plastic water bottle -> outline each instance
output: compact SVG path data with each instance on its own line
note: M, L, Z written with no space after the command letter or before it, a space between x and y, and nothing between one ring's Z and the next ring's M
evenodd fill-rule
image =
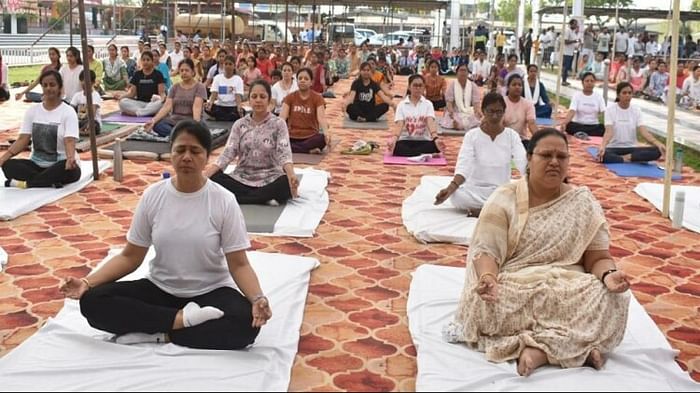
M123 178L123 168L122 143L122 139L118 138L115 142L113 152L113 176L115 181L121 182Z
M673 173L675 175L679 175L682 173L683 159L683 152L682 148L676 148L674 156L674 160Z
M683 223L683 219L685 202L685 191L680 190L675 193L675 200L673 213L672 220L672 228L681 228Z
M170 172L166 171L165 170L162 174L162 176L163 180L170 179L171 175Z

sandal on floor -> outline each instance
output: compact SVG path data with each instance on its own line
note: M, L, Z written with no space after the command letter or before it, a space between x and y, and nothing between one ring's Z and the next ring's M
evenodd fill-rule
M371 154L374 149L373 144L379 146L374 142L369 143L361 140L354 143L352 147L341 151L341 154L354 155L367 155Z

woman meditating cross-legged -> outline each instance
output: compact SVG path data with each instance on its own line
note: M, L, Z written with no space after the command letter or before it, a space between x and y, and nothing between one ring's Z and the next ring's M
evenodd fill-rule
M551 118L552 114L552 107L549 100L545 86L540 81L538 77L538 66L534 64L530 64L527 68L527 79L523 91L523 97L534 103L535 111L536 118Z
M73 108L62 101L63 83L60 73L54 70L48 70L38 78L43 91L42 103L34 105L26 111L18 138L0 158L0 164L6 179L5 186L23 188L46 187L60 187L78 181L82 175L77 160L75 144L79 137L79 124L77 114ZM30 159L10 159L25 150L31 141L32 152Z
M308 68L302 68L297 73L298 90L285 97L279 118L287 122L292 153L305 153L320 154L325 147L330 143L330 132L325 113L325 101L321 94L310 89L313 79L313 72Z
M127 93L124 95L117 93L114 94L115 98L119 99L119 106L122 114L129 116L151 116L156 114L162 107L166 98L165 93L165 81L162 74L155 69L153 52L147 51L141 54L141 69L135 72L130 81Z
M211 152L211 133L195 121L183 121L174 128L171 144L172 162L177 176L154 184L147 188L135 212L124 250L99 269L82 279L68 278L60 290L68 297L80 300L81 312L92 327L115 334L117 344L154 343L172 343L190 348L228 350L243 349L254 342L261 328L272 315L268 301L262 292L256 275L249 263L245 252L250 246L242 213L235 197L220 186L209 180L202 173ZM117 281L137 269L142 264L150 245L156 249L156 255L150 262L150 272L146 278L134 281Z
M617 270L609 252L610 235L602 208L587 187L575 187L565 183L570 162L566 137L553 128L536 132L527 148L528 175L519 181L502 186L493 193L483 208L470 244L465 283L454 321L443 329L445 339L451 342L465 342L469 347L485 353L486 359L494 363L516 360L518 373L527 377L538 367L548 364L569 368L587 365L599 369L603 367L606 355L613 351L623 339L627 320L629 299L627 278L624 272Z
M617 97L616 102L608 107L605 112L605 126L606 130L598 155L599 160L604 163L643 162L654 161L660 158L665 151L664 145L655 139L643 124L643 117L639 107L631 105L631 100L634 93L631 84L627 82L622 82L617 85ZM637 147L637 131L653 146Z
M375 122L388 111L390 105L395 108L391 98L382 91L380 86L371 79L371 65L367 62L360 64L360 71L359 76L352 84L351 89L345 101L345 111L352 120L362 122ZM377 94L385 103L377 104L375 98Z
M202 120L203 108L207 97L205 85L195 79L195 73L194 64L191 59L182 59L177 67L181 78L181 82L176 84L170 89L166 102L153 119L148 122L144 125L144 129L148 130L152 130L161 137L169 137L173 128L179 121L187 119L192 119L198 122Z
M389 140L388 149L394 156L409 157L419 156L425 154L435 154L445 151L444 145L437 135L437 126L433 104L423 96L425 85L425 79L419 74L410 76L408 82L409 88L407 97L399 103L395 115L395 122L399 124L400 133Z
M239 120L233 125L226 147L216 163L209 166L204 173L209 177L233 193L240 204L281 204L292 198L297 198L298 180L294 171L287 127L284 120L270 113L271 88L266 81L260 79L253 82L250 88L250 102L253 112ZM228 165L238 159L236 168L230 176L224 173Z
M524 83L522 78L519 74L515 73L509 76L507 80L505 101L506 103L506 109L504 117L504 122L505 126L514 129L520 136L523 144L526 149L531 135L537 132L536 120L536 116L533 102L527 99L522 96L523 87Z
M503 97L499 93L493 92L485 95L482 105L484 117L480 127L470 130L465 136L459 153L454 177L448 186L436 195L435 204L440 205L449 198L452 204L457 208L466 211L468 216L478 217L484 204L497 187L508 183L511 178L511 162L515 163L516 168L524 175L526 163L526 155L519 134L515 131L503 126L503 117L506 105Z
M481 89L473 82L469 78L468 64L459 64L456 69L457 79L451 83L445 93L445 98L447 105L447 109L444 115L440 121L440 125L444 128L448 129L463 130L469 130L478 126L483 116L481 112Z
M424 74L425 92L425 96L433 105L434 110L438 110L442 109L446 106L445 97L445 92L447 88L447 83L444 77L439 74L439 63L435 60L430 60L428 63L428 72Z
M593 73L588 72L583 74L582 79L583 91L576 93L571 101L568 114L561 127L561 131L573 135L581 133L591 136L602 137L606 128L599 122L599 115L604 112L606 108L604 99L601 95L593 90L596 82L596 79Z

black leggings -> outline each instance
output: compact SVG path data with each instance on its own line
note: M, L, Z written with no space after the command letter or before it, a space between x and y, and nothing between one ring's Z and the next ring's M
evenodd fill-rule
M432 154L440 152L434 140L429 141L417 140L403 140L396 142L393 152L393 156L410 157L418 156L422 154Z
M206 111L206 113L213 117L218 121L231 121L236 122L240 117L239 112L237 107L228 107L220 106L213 104L211 110Z
M656 147L634 147L630 148L606 148L602 163L624 163L623 155L631 155L631 162L648 162L657 160L661 155L661 151Z
M2 167L5 177L9 180L27 181L27 188L54 187L58 187L78 181L81 176L81 170L79 166L71 170L65 170L66 161L62 160L47 168L43 168L32 161L27 159L10 159Z
M446 107L446 101L443 99L439 99L441 100L434 100L436 101L431 100L432 105L433 103L434 110L439 110Z
M259 332L258 328L252 328L252 304L238 290L228 287L222 287L205 294L192 298L183 298L174 296L163 291L147 279L108 283L91 289L84 294L80 301L81 312L91 326L97 329L120 335L130 333L167 333L172 343L191 348L229 350L242 349L253 343ZM208 321L194 327L172 330L172 326L178 311L191 301L202 307L213 306L224 312L223 318Z
M600 124L596 124L592 125L582 124L574 122L569 122L565 130L568 134L573 135L579 132L584 132L590 136L601 137L605 134L605 129L604 125Z
M388 111L389 105L385 103L379 104L377 105L368 113L361 110L359 105L353 103L347 107L346 111L350 118L354 121L359 117L363 117L366 121L370 122L374 122Z
M277 178L274 182L262 187L252 187L239 182L220 170L211 177L211 180L221 185L235 195L239 204L264 204L271 200L275 200L280 204L285 202L292 197L287 176L283 175Z

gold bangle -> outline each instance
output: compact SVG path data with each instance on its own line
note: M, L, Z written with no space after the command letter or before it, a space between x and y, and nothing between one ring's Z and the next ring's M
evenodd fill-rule
M494 278L495 281L499 281L498 280L497 276L493 273L489 272L487 272L483 274L479 277L479 283L481 283L483 281L484 277L490 276Z
M91 289L92 287L92 286L88 280L86 279L88 278L83 277L83 278L79 279L87 285L88 289Z

